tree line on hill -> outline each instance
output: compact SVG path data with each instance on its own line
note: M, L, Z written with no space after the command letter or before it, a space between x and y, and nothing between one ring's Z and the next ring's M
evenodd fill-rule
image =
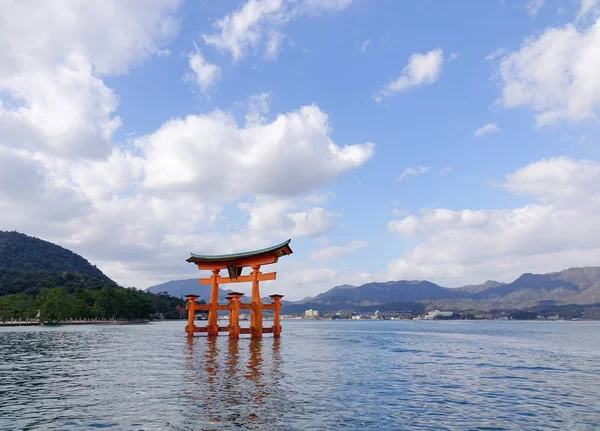
M85 259L71 251L51 243L16 232L0 232L0 320L30 320L38 318L45 322L58 322L70 319L151 319L155 318L176 319L185 315L185 300L170 296L164 292L156 294L132 288L125 288L118 285Z
M0 320L33 320L37 318L44 322L58 322L73 319L150 319L154 318L175 319L182 317L185 310L185 303L182 299L172 297L165 294L153 294L134 289L122 288L107 284L98 290L82 288L78 288L73 291L69 291L61 287L43 288L36 294L13 294L0 297Z

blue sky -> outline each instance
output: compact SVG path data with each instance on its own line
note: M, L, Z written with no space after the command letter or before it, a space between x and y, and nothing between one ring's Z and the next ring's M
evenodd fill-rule
M0 20L0 116L0 229L17 230L59 243L85 256L118 282L139 287L200 275L184 261L189 253L224 253L266 246L292 237L293 256L278 264L280 279L271 288L297 300L340 284L397 279L428 279L449 287L489 280L509 281L523 272L544 272L599 263L600 243L593 239L600 222L600 173L597 112L600 105L600 25L597 0L515 0L444 2L435 1L299 0L103 2L93 7L74 0L52 3L5 2Z

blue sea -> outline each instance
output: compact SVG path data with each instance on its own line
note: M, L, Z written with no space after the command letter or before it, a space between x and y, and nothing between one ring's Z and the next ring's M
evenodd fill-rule
M225 335L215 340L199 337L188 343L183 331L185 321L130 325L106 325L0 328L0 430L339 430L600 430L600 322L424 321L283 321L283 338L229 340Z

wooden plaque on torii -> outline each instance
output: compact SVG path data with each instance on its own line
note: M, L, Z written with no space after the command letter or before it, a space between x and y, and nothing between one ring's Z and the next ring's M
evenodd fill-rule
M206 304L200 304L195 301L199 297L193 294L187 295L188 323L184 330L190 338L197 332L205 332L210 336L215 336L222 332L228 332L231 338L239 338L240 334L248 333L254 338L261 338L263 333L272 333L274 337L279 337L281 333L280 315L281 305L280 301L283 295L269 295L272 300L272 304L263 304L260 296L259 281L276 280L276 272L260 273L260 266L276 263L280 257L293 254L289 244L291 239L275 246L255 251L225 255L210 256L193 254L185 261L196 264L199 270L209 270L213 272L210 278L199 278L200 284L207 284L211 285L210 301ZM218 303L218 294L219 284L252 282L251 304L241 303L240 299L244 294L237 292L229 293L227 298L228 304L222 305ZM239 315L240 309L250 309L250 328L240 328L239 321ZM195 313L199 310L208 311L208 323L206 327L199 327L195 325ZM273 310L273 326L269 328L263 328L262 321L262 310ZM220 327L218 323L218 310L229 310L229 325ZM250 267L253 271L248 275L241 275L243 267ZM229 277L221 277L219 274L222 269L227 269Z

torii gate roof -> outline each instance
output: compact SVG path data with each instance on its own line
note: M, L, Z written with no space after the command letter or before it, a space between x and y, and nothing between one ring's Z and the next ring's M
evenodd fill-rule
M280 244L270 247L258 250L238 253L223 255L202 255L191 253L191 256L185 261L197 264L208 263L234 263L234 262L251 258L256 258L264 256L273 256L275 260L279 257L293 253L289 245L292 239L288 239L288 240Z

